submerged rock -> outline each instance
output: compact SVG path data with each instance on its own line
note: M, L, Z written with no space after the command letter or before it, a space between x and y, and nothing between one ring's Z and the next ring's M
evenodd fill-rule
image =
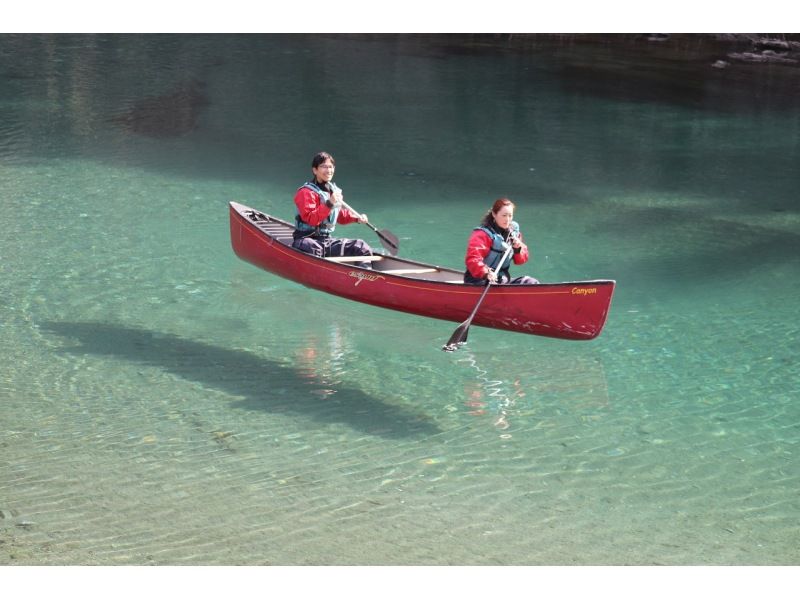
M753 47L750 51L729 53L728 58L743 62L766 63L773 63L791 65L795 65L800 63L800 42L766 38L759 38L752 40Z
M8 509L0 509L0 521L5 519L9 520L13 519L18 516L18 512L14 510Z
M764 39L758 39L755 43L757 47L761 49L779 51L781 52L796 51L800 50L800 42L766 38Z
M798 59L789 58L784 54L777 53L770 50L765 50L761 52L753 52L731 53L727 56L732 59L747 62L768 62L788 64L798 64Z
M200 112L210 103L204 91L206 86L204 82L193 79L180 85L168 94L145 98L136 102L127 110L112 118L111 122L119 125L129 132L152 137L161 138L183 136L196 128Z

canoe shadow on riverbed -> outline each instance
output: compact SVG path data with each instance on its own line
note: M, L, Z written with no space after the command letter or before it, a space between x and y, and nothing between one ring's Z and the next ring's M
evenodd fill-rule
M352 387L337 386L335 394L330 394L331 385L302 374L293 367L240 350L223 348L169 334L99 322L62 322L43 322L42 329L79 342L78 346L59 349L62 353L81 355L91 354L110 356L159 368L193 382L242 398L232 404L236 407L274 413L294 413L326 424L342 423L365 433L393 438L434 435L442 431L421 412L417 413L392 405Z

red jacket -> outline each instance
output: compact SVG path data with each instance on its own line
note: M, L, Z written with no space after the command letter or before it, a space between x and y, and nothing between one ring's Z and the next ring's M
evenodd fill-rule
M484 262L490 251L492 244L492 239L484 230L474 230L470 236L466 252L465 263L471 275L476 278L483 278L488 274L489 268ZM523 241L520 252L513 252L513 261L517 266L526 263L529 258L529 252L527 247ZM522 242L522 234L520 233L519 237Z
M319 226L321 222L329 216L331 209L324 202L320 202L320 198L318 194L312 190L306 187L301 187L297 192L294 198L300 217L304 222L312 226ZM342 206L337 217L337 224L350 224L358 221L358 216L353 215L351 211Z

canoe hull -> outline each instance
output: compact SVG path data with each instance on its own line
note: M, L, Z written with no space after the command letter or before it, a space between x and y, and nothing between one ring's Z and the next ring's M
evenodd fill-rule
M458 322L466 320L483 291L482 286L464 285L454 281L462 276L459 271L430 266L439 272L449 274L452 281L428 280L421 277L401 276L375 269L371 270L343 263L336 263L301 252L267 234L247 216L255 210L231 201L230 208L230 233L233 250L239 258L271 273L317 290L375 306L427 317ZM471 325L570 340L590 340L600 335L606 321L615 285L612 279L533 285L496 285L488 292ZM423 267L431 265L403 260L402 265Z

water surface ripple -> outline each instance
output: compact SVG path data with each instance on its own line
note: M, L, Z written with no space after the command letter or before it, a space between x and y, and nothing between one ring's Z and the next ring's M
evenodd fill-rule
M739 70L698 75L650 63L646 83L641 56L626 58L579 44L456 46L437 37L282 36L58 36L0 35L0 332L0 564L42 564L471 564L800 564L800 410L800 345L794 298L799 292L798 113L774 92L791 93L793 72L763 65L770 78ZM550 281L613 277L619 284L606 329L594 342L568 342L473 328L468 346L452 354L439 350L456 325L355 304L294 285L237 260L229 247L227 201L235 200L291 220L291 195L309 174L309 158L322 148L334 153L347 201L398 236L407 257L460 268L466 238L494 197L510 195L534 257L522 272ZM369 229L353 225L341 232L380 245ZM613 86L627 66L631 80Z

